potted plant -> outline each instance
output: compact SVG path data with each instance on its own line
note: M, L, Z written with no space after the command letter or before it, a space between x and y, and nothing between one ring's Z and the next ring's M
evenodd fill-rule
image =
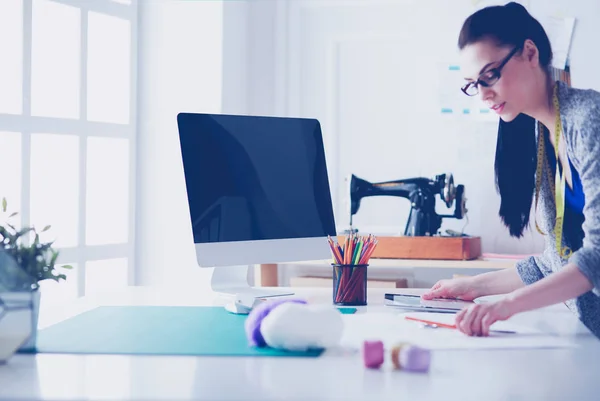
M4 197L1 204L0 233L0 291L5 298L13 295L17 296L25 294L31 295L32 305L32 333L29 339L19 350L24 351L31 351L35 349L37 334L37 328L41 295L39 289L39 283L44 280L66 280L66 274L58 274L58 269L55 265L59 252L52 247L54 241L45 243L40 241L39 234L35 227L26 227L18 229L11 220L19 214L15 211L7 216L7 201ZM46 225L40 233L48 231L51 227ZM62 269L72 269L71 265L62 265Z

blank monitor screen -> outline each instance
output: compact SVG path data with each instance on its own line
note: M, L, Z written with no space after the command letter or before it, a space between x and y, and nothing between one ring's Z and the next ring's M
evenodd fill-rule
M317 120L310 119L203 114L180 113L178 119L182 156L194 241L200 243L265 240L320 237L336 234L320 124Z

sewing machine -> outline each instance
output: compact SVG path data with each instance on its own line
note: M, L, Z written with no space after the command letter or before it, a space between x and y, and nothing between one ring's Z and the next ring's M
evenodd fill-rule
M434 180L421 177L373 183L352 175L348 179L350 202L350 232L357 232L352 225L352 217L358 212L362 198L373 196L395 196L409 199L411 204L410 215L404 231L404 236L432 236L437 235L443 218L451 218L462 219L467 212L464 185L455 186L452 174L442 174L436 176ZM455 204L454 214L449 215L437 215L435 208L438 193L449 209Z

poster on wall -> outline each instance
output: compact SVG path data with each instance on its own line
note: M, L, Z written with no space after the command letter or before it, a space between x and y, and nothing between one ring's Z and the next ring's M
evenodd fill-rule
M492 120L497 117L491 111L481 100L479 96L468 96L460 89L465 85L466 81L458 63L439 63L438 70L439 113L445 116L457 116L487 120Z

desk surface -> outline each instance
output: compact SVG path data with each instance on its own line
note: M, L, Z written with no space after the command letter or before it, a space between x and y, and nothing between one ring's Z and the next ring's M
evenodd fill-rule
M0 368L0 398L13 400L62 399L160 399L169 400L190 399L213 400L386 400L397 399L438 401L451 399L470 400L597 400L600 389L597 372L600 355L600 344L564 306L560 305L543 310L516 316L540 327L572 337L578 346L573 348L520 350L434 351L431 371L427 374L413 374L386 369L369 371L363 367L360 354L327 352L319 358L277 358L126 356L96 355L16 355ZM58 320L101 305L222 305L226 300L211 294L189 295L137 287L118 294L103 297L83 298ZM395 313L394 309L383 306L383 289L374 289L369 291L369 306L360 309L358 313L380 312L384 310ZM306 297L310 302L330 302L330 289L294 289L297 295Z

